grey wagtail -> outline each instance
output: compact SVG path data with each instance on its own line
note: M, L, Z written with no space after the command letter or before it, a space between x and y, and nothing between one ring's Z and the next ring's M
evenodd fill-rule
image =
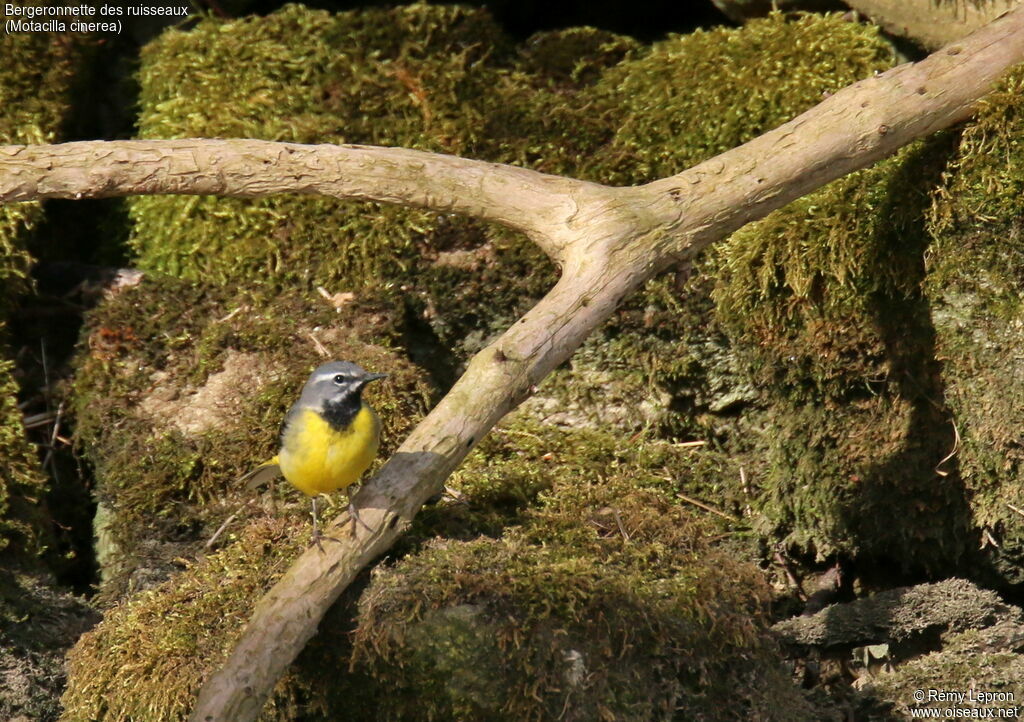
M320 530L317 515L318 495L349 487L358 480L376 456L379 442L380 421L374 409L362 399L362 391L369 382L385 378L387 374L369 373L353 362L337 361L320 365L307 379L298 400L290 409L282 425L279 454L242 477L250 490L280 475L312 499L313 541L322 551ZM349 500L349 512L353 522L360 521Z

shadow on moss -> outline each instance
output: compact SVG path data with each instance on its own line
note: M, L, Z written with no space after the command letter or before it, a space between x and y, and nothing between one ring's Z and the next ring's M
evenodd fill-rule
M966 493L954 463L939 464L955 446L934 350L935 334L920 286L924 272L922 260L929 238L924 224L930 191L938 182L955 138L948 134L908 148L875 167L844 178L735 234L722 254L723 280L716 292L720 317L749 362L750 372L768 400L769 465L758 504L774 532L796 546L821 557L836 554L894 561L908 571L936 573L953 568L973 547Z
M949 402L962 442L955 459L971 499L972 520L981 536L989 584L1024 586L1024 488L1020 481L1024 462L1019 432L1024 424L1020 347L1024 343L1021 283L1024 273L1024 155L1019 139L1024 129L1024 71L1019 67L1010 72L981 104L976 119L965 128L927 221L935 242L929 250L924 289L931 305L937 337L936 345Z

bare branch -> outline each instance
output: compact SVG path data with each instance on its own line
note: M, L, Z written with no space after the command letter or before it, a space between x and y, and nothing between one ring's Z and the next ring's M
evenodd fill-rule
M596 185L516 167L407 149L349 145L308 145L244 139L225 140L184 139L143 141L86 141L47 146L0 146L0 202L56 198L77 199L146 194L218 195L232 197L263 197L288 192L420 207L444 213L458 213L492 221L522 231L557 261L564 241L552 238L548 229L564 225L576 211L573 195Z
M908 38L932 50L936 49L960 39L984 25L1019 3L1020 0L846 0L848 5L866 16L872 21L894 35Z

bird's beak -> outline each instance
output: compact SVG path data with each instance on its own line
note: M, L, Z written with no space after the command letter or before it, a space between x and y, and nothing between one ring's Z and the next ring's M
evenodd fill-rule
M378 373L371 373L364 376L362 380L364 384L368 383L372 381L383 379L388 377L388 374Z

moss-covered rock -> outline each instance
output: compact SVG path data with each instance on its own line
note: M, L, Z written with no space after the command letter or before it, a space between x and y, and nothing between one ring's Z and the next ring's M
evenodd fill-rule
M343 704L350 714L381 719L666 719L678 714L687 719L819 719L781 669L775 648L762 631L767 593L756 567L739 561L714 540L728 524L710 513L706 522L689 515L672 496L678 487L707 489L721 481L712 460L716 454L650 440L622 439L606 432L560 430L519 421L497 430L497 439L483 443L451 481L458 500L425 512L422 530L455 522L464 540L432 540L394 566L377 571L360 602L352 675L326 688L328 710ZM470 533L475 511L504 497L513 509L524 495L538 498L518 512L518 525L501 530L491 512L481 517L483 537ZM714 701L729 698L728 710Z
M937 583L891 589L851 602L832 605L812 615L783 620L771 628L794 659L811 657L820 683L831 688L836 697L844 698L850 717L871 722L913 718L910 709L963 710L961 717L977 717L981 709L1019 706L1019 702L1009 695L1018 695L1024 684L1024 655L1019 654L1024 640L1024 616L1019 608L1006 603L996 593L954 577ZM922 690L975 694L964 700L917 694ZM846 686L851 678L855 679L852 690ZM1004 696L984 699L986 693Z
M935 710L944 716L950 708L957 709L961 718L983 718L992 710L998 716L1005 710L1014 717L1012 710L1019 709L1021 691L1024 687L1024 656L1020 652L1024 637L1024 624L1019 616L1016 620L1004 620L992 626L943 635L942 648L899 665L892 671L872 676L860 690L863 707L872 710L892 710L904 719L911 717L911 710ZM959 703L948 697L926 696L920 701L915 695L920 690L936 690L962 692L971 696ZM887 719L880 714L876 719Z
M600 161L620 170L626 183L648 181L678 173L695 164L752 139L802 113L833 92L892 65L893 51L872 26L850 22L840 14L823 15L774 13L738 29L722 27L669 38L634 56L603 75L598 85L599 93L608 93L621 107L622 124Z
M3 460L0 470L0 550L19 555L27 553L31 556L41 551L49 535L43 503L47 486L36 453L26 438L21 412L17 405L17 385L12 374L13 363L0 359L0 456Z
M343 601L278 689L264 719L464 718L527 719L569 710L570 719L591 719L596 712L643 720L681 705L688 710L706 709L706 701L742 688L737 705L782 719L817 719L779 665L776 649L763 633L768 591L754 565L740 561L717 538L744 527L708 513L706 522L690 516L672 498L677 489L704 495L732 471L720 455L649 439L625 439L606 432L558 430L520 417L485 439L449 483L455 498L425 510L398 552L407 559L375 577L363 600L352 670L343 674L353 650L347 635L351 598ZM247 516L229 535L226 546L108 612L96 630L84 636L71 654L65 720L182 719L201 680L223 660L257 598L307 543L305 516L284 510Z
M323 361L320 348L332 358L353 360L370 369L390 373L389 380L367 394L384 419L383 450L385 454L422 414L432 390L422 371L405 359L399 348L398 312L366 298L341 301L300 293L273 294L260 289L236 290L173 279L147 277L137 286L121 290L90 314L73 389L78 443L95 468L97 498L103 512L96 529L105 543L101 553L107 593L117 597L130 581L145 588L179 566L230 511L228 502L240 502L247 492L232 485L234 479L275 452L279 425L310 370Z
M305 525L298 517L266 517L249 520L224 549L189 564L184 572L108 611L100 624L81 637L68 657L68 686L62 698L62 720L86 722L121 720L183 720L190 713L200 682L226 658L251 613L252 604L284 573L291 561L303 551L308 539L298 531Z
M10 60L0 71L0 144L46 143L55 141L67 110L67 95L72 76L73 45L68 39L47 33L10 33L0 38L0 51ZM0 321L16 295L28 290L27 276L31 258L25 247L26 237L42 216L41 203L10 203L0 206Z
M931 187L938 182L951 143L943 137L910 147L877 166L843 178L736 233L718 256L722 275L715 293L719 315L767 403L768 464L758 505L772 531L806 552L894 559L907 568L934 571L950 567L970 548L969 517L963 486L940 462L954 446L954 436L946 417L934 351L934 333L920 286L928 237L924 223Z
M0 40L0 54L9 59L0 70L0 144L54 143L67 110L67 97L73 73L73 61L76 56L75 43L68 38L49 33L5 33ZM42 206L37 202L3 204L0 208L0 320L15 296L27 290L27 273L32 260L25 247L26 234L41 220Z
M660 439L652 432L623 435L613 428L595 429L586 427L567 429L538 418L525 407L506 419L480 442L477 451L470 455L448 480L447 488L455 494L455 502L423 508L411 536L414 545L433 537L472 539L480 535L499 536L509 526L519 524L524 515L557 485L563 490L594 484L594 480L614 476L620 485L627 481L642 490L652 488L668 494L679 493L714 501L720 511L737 522L726 529L746 529L741 519L748 500L739 482L738 465L727 455L706 447L672 443Z
M971 498L974 521L986 537L986 551L1001 579L1014 585L1024 582L1024 490L1021 480L1024 463L1019 434L1024 422L1024 378L1019 349L1024 339L1024 309L1021 280L1024 275L1024 152L1019 139L1024 127L1024 70L1017 67L982 104L976 118L964 130L944 183L939 189L929 222L934 241L928 253L925 291L931 305L936 334L936 354L941 360L945 392L961 442L951 463L957 467Z
M615 66L631 52L639 49L640 44L631 38L589 27L580 27L551 31L542 31L531 36L520 50L520 67L525 71L541 77L548 77L557 81L588 84L598 80L606 69Z

